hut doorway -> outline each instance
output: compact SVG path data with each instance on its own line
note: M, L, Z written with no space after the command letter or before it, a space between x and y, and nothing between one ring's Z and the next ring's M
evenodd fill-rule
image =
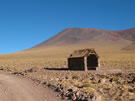
M95 71L97 66L98 68L98 59L96 55L95 54L91 54L91 55L87 57L87 66L88 70L94 69Z

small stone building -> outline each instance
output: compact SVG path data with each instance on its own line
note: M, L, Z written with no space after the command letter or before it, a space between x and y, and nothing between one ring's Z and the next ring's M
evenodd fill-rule
M91 70L97 70L97 69L99 66L99 57L93 48L91 49L83 49L74 51L69 57L68 60L68 66L69 70L86 70L84 71Z

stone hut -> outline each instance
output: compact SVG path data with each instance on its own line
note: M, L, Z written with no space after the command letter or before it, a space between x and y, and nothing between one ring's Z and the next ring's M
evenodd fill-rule
M74 51L69 57L68 60L68 66L69 70L86 70L84 71L91 70L97 70L97 69L99 66L99 57L93 48L91 49L83 49Z

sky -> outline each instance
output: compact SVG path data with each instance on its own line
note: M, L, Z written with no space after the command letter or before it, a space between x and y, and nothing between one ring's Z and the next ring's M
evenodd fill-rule
M32 47L48 39L57 34L63 30L67 28L75 27L80 28L93 28L109 30L120 30L127 29L135 27L135 0L0 0L0 54L5 54L19 51L27 49Z

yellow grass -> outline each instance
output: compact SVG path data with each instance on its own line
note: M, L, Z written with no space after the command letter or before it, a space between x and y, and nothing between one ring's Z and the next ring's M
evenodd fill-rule
M86 48L90 48L92 47L84 46L69 46L65 47L52 47L37 49L35 49L24 51L11 54L8 54L0 55L0 68L6 68L17 71L23 71L23 70L35 67L40 68L66 68L67 66L67 58L74 50L79 49ZM114 49L106 50L108 49L102 49L102 46L101 48L97 48L95 49L99 55L100 57L101 70L102 69L135 69L135 52L129 52L119 51Z

